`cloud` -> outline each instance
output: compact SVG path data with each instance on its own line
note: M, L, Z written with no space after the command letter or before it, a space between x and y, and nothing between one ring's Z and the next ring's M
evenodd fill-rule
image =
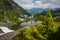
M42 3L42 1L35 1L34 5L36 9L37 8L46 8L50 6L52 4L47 3L43 4L45 3Z
M52 7L50 8L58 7L59 8L60 7L60 3L59 0L13 0L17 3L18 3L19 6L21 6L26 9L37 8L47 8Z
M18 5L24 7L22 8L29 9L33 7L32 3L33 1L33 0L14 0Z

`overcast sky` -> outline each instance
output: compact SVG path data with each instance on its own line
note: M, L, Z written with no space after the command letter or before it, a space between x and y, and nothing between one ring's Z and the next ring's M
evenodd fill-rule
M26 9L37 8L50 8L48 7L55 8L60 8L60 0L13 0L17 3L18 3L19 6L21 6Z

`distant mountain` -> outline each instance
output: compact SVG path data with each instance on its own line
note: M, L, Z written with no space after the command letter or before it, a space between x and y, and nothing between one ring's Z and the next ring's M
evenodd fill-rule
M33 8L28 10L28 11L32 13L37 13L42 12L48 9L48 8L43 9L45 8ZM51 8L50 10L54 11L59 10L60 10L60 8Z
M60 10L60 8L51 8L51 10L56 11L56 10Z
M32 13L35 13L42 12L46 9L40 8L34 8L27 10Z

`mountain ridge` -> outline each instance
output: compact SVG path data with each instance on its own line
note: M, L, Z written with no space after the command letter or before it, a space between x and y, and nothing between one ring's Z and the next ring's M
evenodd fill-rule
M48 10L48 8L43 9L45 8L34 8L27 10L31 13L38 13L42 12L46 10ZM60 8L50 8L50 10L55 11L56 10L60 10Z

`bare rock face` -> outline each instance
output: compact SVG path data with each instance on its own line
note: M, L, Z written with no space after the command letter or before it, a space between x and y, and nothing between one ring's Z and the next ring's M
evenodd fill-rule
M5 33L1 30L0 28L0 33Z
M19 34L19 31L17 30L13 32L12 32L2 35L0 35L0 40L10 40L18 34Z
M12 32L11 33L3 34L5 35L0 35L0 40L10 40L11 36L15 33Z

